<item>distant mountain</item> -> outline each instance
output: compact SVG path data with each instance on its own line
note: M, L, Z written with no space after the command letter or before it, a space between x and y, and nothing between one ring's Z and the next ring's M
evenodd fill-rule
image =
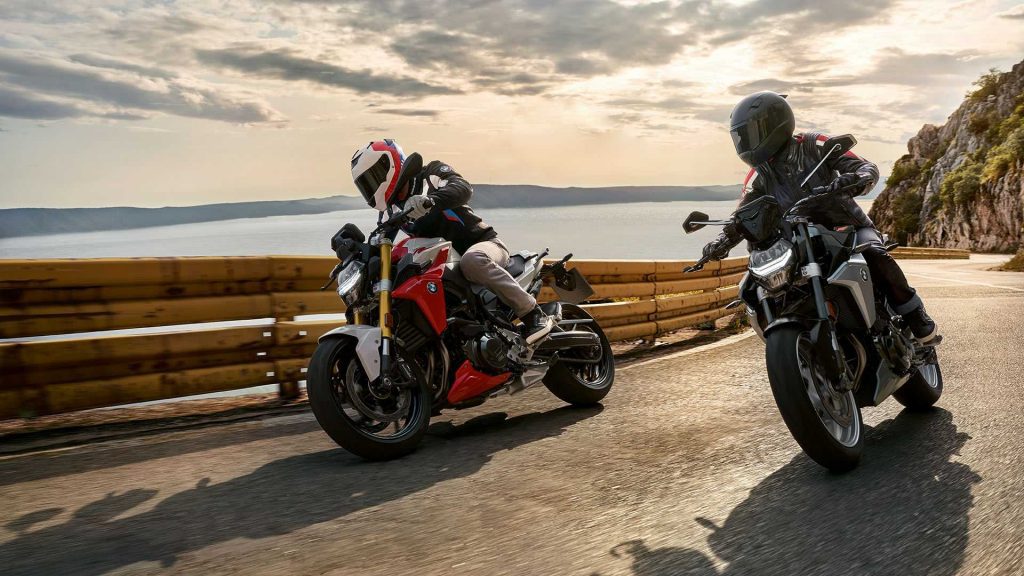
M350 196L334 196L318 199L224 203L182 207L145 208L123 207L95 208L30 208L0 209L0 238L63 233L116 230L235 219L290 215L317 214L343 210L369 209L361 198ZM738 197L739 186L636 186L589 188L552 188L528 185L494 185L476 184L472 205L479 208L512 208L600 204L630 202L708 201L731 200Z

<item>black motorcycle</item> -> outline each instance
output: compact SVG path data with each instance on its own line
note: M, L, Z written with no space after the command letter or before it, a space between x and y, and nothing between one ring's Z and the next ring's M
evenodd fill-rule
M935 349L939 336L924 347L915 340L905 321L894 312L873 284L853 227L836 230L812 222L806 215L816 202L834 200L826 194L811 194L783 213L776 199L768 195L742 206L728 220L714 221L702 212L692 212L682 226L688 234L707 226L733 224L751 248L747 273L740 283L740 298L729 306L745 304L752 327L766 344L766 366L773 394L786 425L803 450L819 464L836 472L854 469L862 454L864 438L860 407L876 406L891 395L909 409L927 409L939 399L944 384ZM836 137L825 143L825 149L841 155L857 142L849 135ZM697 271L711 259L704 257L686 271Z

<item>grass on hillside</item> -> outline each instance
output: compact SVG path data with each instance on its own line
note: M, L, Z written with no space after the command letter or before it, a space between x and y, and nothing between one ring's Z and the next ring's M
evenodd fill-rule
M1012 259L998 268L1001 271L1007 271L1024 272L1024 249L1021 249Z

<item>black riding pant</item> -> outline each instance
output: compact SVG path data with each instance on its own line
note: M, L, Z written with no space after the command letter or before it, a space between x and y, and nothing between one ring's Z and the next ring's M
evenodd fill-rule
M906 277L897 263L885 249L879 233L872 227L857 228L857 245L869 245L861 251L866 261L874 283L886 297L891 308L898 314L904 314L918 308L922 303L915 290L909 284Z

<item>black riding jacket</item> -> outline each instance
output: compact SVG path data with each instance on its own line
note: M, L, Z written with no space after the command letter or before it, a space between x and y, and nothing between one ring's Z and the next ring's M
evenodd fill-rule
M812 221L831 227L850 225L858 227L873 227L873 223L852 197L870 191L879 180L879 172L876 165L850 152L829 158L810 178L802 189L800 183L820 161L827 152L823 147L828 135L809 132L795 135L788 145L767 162L752 169L748 174L742 190L741 206L766 194L774 196L783 211L787 210L796 202L808 196L813 188L826 185L833 181L838 175L851 173L870 180L861 189L849 196L835 196L810 207L806 214ZM741 240L734 228L726 227L726 234L737 243Z
M473 187L447 164L435 160L428 164L409 181L409 196L425 194L434 200L435 206L427 214L404 227L404 231L411 236L422 237L440 237L452 242L454 248L461 254L474 244L496 238L498 234L478 216L474 212L468 203L473 193Z

